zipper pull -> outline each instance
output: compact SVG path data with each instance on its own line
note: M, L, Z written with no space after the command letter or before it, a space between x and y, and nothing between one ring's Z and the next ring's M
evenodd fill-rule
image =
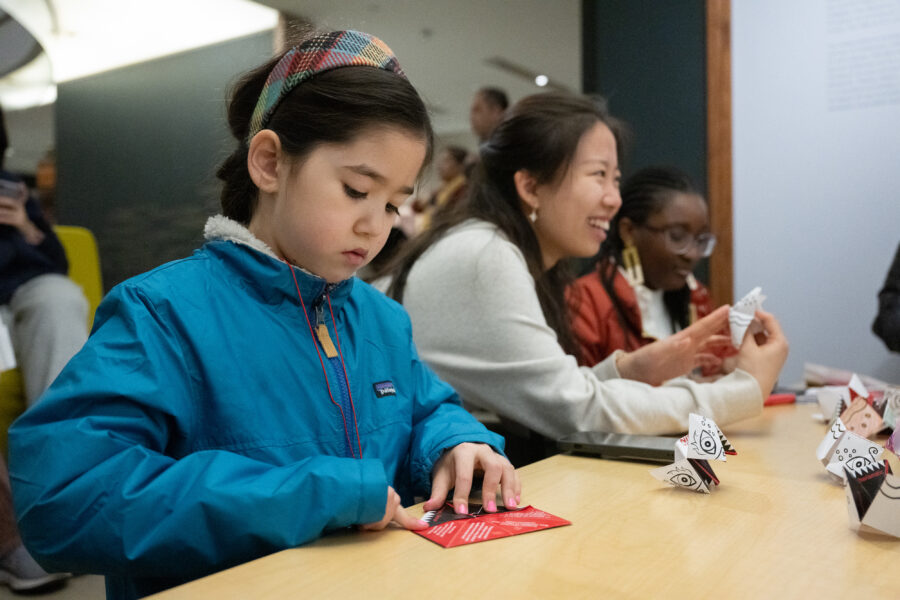
M339 355L329 333L325 320L323 303L320 301L316 308L316 335L325 353L327 358L334 358Z

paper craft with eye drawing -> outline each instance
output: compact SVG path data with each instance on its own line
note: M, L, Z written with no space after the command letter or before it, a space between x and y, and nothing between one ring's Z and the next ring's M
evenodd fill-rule
M830 427L828 432L819 445L816 452L817 458L825 465L826 469L838 482L845 479L845 466L854 469L866 468L879 462L883 448L877 444L847 429L842 420L837 417Z
M900 477L893 473L888 460L881 462L871 463L863 467L853 468L848 465L844 467L847 484L845 488L850 526L860 531L877 532L900 538Z
M708 494L712 485L718 485L719 481L709 464L710 460L726 461L726 455L737 455L736 451L718 427L711 419L692 413L689 417L689 433L675 443L675 460L673 464L651 470L650 474L655 478L670 485Z
M747 332L753 334L763 332L762 327L759 321L755 320L755 312L761 308L762 304L766 297L761 292L761 287L756 287L730 308L729 313L729 324L733 346L739 349Z

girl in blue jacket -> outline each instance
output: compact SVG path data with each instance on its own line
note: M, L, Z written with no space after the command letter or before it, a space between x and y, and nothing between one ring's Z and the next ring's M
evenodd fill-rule
M139 597L279 550L305 544L328 531L352 525L379 530L392 521L410 530L425 526L401 507L417 494L428 496L426 510L440 506L453 486L456 510L464 512L474 470L484 472L483 501L490 512L497 493L509 508L520 502L520 487L514 469L501 453L503 439L489 432L462 408L454 391L421 362L412 343L410 321L401 307L353 276L384 245L399 205L410 195L433 146L427 110L384 42L358 32L340 31L311 38L247 76L235 87L228 121L239 146L221 167L223 215L210 218L205 229L206 244L192 255L117 285L99 307L92 335L42 399L10 430L11 474L19 522L27 547L48 570L105 573L109 597Z

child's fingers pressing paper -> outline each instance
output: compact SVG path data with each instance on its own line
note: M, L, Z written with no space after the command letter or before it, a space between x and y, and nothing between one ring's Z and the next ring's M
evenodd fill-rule
M429 526L426 522L413 516L406 510L402 506L398 506L393 518L392 521L401 527L408 530L420 530L425 529Z
M450 488L452 472L444 463L443 459L435 470L435 474L432 483L432 488L430 498L422 507L426 510L435 510L441 507L446 500Z
M500 490L500 484L503 472L501 462L492 460L489 464L485 464L489 461L481 460L484 470L482 488L482 504L487 512L496 512L497 508L496 503L497 494Z
M457 514L464 514L468 512L468 499L471 491L474 475L474 456L472 452L462 451L463 449L458 446L454 450L452 458L454 465L455 476L453 502L454 509Z
M512 464L507 459L503 468L503 472L501 480L501 485L504 503L507 508L515 508L520 503L521 489L521 485L516 471Z
M400 505L400 498L398 493L390 486L387 489L387 498L384 515L380 521L364 524L359 527L363 530L370 531L376 531L385 528L389 522L393 519L398 506Z

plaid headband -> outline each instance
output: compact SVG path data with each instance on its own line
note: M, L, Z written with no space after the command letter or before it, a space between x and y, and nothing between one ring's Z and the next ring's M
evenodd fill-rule
M368 66L384 69L405 76L390 48L381 40L368 34L351 30L333 32L313 37L287 52L269 74L251 118L248 140L265 127L281 100L293 89L302 82L319 73L346 66Z

